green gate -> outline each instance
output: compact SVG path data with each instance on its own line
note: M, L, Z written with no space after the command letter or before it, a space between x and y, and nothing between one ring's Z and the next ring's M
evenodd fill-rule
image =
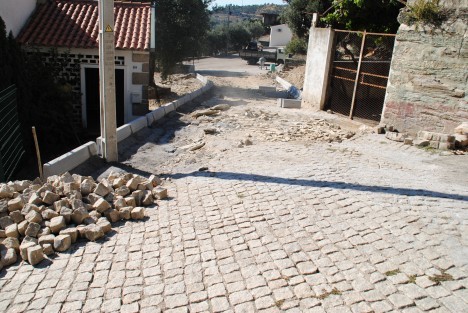
M0 92L0 181L5 182L9 180L19 165L25 153L23 145L22 137L17 109L16 87L13 85Z

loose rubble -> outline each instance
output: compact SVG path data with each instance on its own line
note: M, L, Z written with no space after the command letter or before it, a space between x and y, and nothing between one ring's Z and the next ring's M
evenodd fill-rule
M31 181L18 181L0 184L0 269L13 264L17 262L18 257L34 266L38 264L48 256L54 253L67 251L80 237L94 242L113 229L111 223L129 219L140 220L145 218L145 210L143 206L153 205L157 199L161 200L167 197L167 190L161 186L161 181L155 174L148 178L128 173L118 174L112 172L107 178L97 182L91 177L87 177L66 173L60 176L50 176L44 184L38 179Z

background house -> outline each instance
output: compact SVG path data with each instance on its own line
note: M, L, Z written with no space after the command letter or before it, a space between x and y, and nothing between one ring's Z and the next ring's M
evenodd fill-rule
M17 38L24 48L32 53L41 53L45 63L51 57L50 48L56 48L59 58L65 58L69 60L61 73L71 85L73 91L76 95L76 101L73 108L74 122L93 133L99 132L100 111L99 104L99 97L98 2L91 0L43 0L38 2L34 11L26 24L22 29ZM118 126L130 121L142 114L146 113L148 105L147 96L147 87L149 79L150 12L150 3L114 1L114 21L113 30L115 35L116 97L117 121Z
M289 27L285 24L280 24L282 25L271 26L270 35L270 44L269 42L270 47L286 46L290 41L292 38L292 32Z

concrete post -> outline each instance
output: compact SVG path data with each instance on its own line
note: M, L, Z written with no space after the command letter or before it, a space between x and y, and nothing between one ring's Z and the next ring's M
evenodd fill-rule
M99 42L100 82L101 118L101 129L102 145L101 149L102 155L108 162L118 161L117 139L116 128L116 112L115 89L115 71L114 18L114 0L99 0L99 20L100 38Z
M315 110L323 110L326 100L327 90L329 79L329 73L331 64L333 60L333 49L334 31L329 28L318 28L313 25L310 30L306 65L304 87L302 94L302 107L307 108L311 108Z

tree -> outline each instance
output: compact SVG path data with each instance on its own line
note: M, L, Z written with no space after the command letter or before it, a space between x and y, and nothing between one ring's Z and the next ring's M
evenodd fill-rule
M340 1L335 0L333 4L334 6L322 19L326 24L335 28L339 28L351 30L365 30L375 32L396 33L399 26L397 19L400 9L404 7L403 1L395 0L338 0Z
M160 69L162 78L166 79L176 64L189 57L199 56L209 29L209 19L208 6L211 0L156 0L156 27L155 31L156 35L155 59Z
M315 12L323 12L331 5L331 1L325 0L290 0L286 1L289 4L283 12L281 16L282 21L288 24L294 35L301 39L307 37L309 30L311 26L312 18L312 14Z
M312 18L312 13L319 13L321 17L320 22L325 26L342 29L353 30L365 30L375 32L395 33L399 26L397 19L400 10L404 5L401 0L285 0L289 5L282 15L282 20L287 23L295 35L299 38L304 38L308 35L308 31L311 26Z
M265 32L265 29L261 22L257 20L253 20L248 22L245 27L250 34L250 37L255 40L262 36Z

